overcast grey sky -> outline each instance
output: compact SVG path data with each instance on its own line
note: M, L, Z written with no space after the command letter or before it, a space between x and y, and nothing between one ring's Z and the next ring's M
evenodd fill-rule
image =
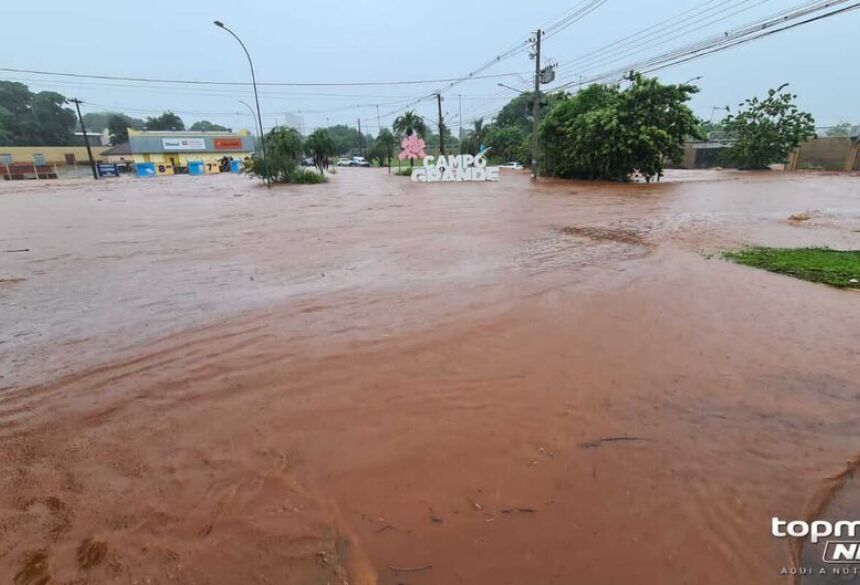
M43 0L30 3L16 2L1 9L0 67L141 77L245 82L250 77L243 52L231 37L211 23L220 18L244 39L255 61L259 82L345 82L434 79L462 76L528 37L533 29L557 18L579 2L560 0L530 2L446 0L423 2L364 0L317 2L231 1L181 2L156 0L146 3ZM860 78L857 74L857 40L860 35L860 11L854 11L659 72L665 81L680 82L701 75L701 92L691 104L698 115L709 119L715 106L736 105L745 98L789 81L802 107L813 113L819 126L846 120L860 125ZM807 2L800 0L608 0L593 13L545 41L544 56L561 63L560 80L572 80L608 71ZM239 87L197 87L56 78L0 71L0 79L24 81L34 90L51 89L87 101L86 111L119 110L141 118L171 108L189 124L203 118L236 128L253 127L249 113L237 100L254 101L250 89ZM366 131L376 134L378 103L384 127L406 103L445 86L439 84L356 87L265 87L261 98L266 127L283 120L286 112L301 113L306 129L331 123L354 123L359 116ZM516 73L520 76L466 82L446 92L444 108L456 132L461 101L464 121L494 112L515 94L496 85L499 81L526 89L533 65L525 52L492 66L485 74ZM692 11L669 29L642 38L636 54L588 67L563 66L584 54L686 11ZM414 108L435 120L435 101L425 101Z

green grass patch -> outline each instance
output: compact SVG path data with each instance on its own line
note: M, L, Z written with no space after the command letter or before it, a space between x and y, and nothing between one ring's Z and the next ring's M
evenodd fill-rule
M842 251L825 248L776 248L755 247L736 251L724 252L723 257L737 263L791 276L813 282L823 283L840 288L860 289L860 251Z

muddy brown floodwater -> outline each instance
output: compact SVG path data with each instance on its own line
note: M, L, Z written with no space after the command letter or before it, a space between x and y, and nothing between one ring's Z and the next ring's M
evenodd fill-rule
M24 585L52 583L207 584L659 584L791 583L779 571L795 562L792 546L770 536L770 518L800 519L837 510L857 516L849 468L860 452L860 295L723 262L717 252L744 244L860 246L860 177L675 171L660 185L606 185L545 181L534 187L524 173L505 174L499 184L417 185L374 169L345 169L324 186L265 189L234 176L0 184L0 582ZM809 211L809 221L789 222L787 217Z

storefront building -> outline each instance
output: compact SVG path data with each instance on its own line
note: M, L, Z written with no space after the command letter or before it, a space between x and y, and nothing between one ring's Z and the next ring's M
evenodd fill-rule
M125 157L132 159L140 175L192 174L216 173L228 170L237 170L242 160L251 156L255 148L255 138L246 130L234 132L154 131L137 131L129 128L128 153Z

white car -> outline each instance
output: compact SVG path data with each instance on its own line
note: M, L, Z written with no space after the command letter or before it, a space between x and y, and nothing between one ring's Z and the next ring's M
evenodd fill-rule
M500 165L500 168L516 170L522 170L524 167L520 163L516 162L509 162L503 165Z

